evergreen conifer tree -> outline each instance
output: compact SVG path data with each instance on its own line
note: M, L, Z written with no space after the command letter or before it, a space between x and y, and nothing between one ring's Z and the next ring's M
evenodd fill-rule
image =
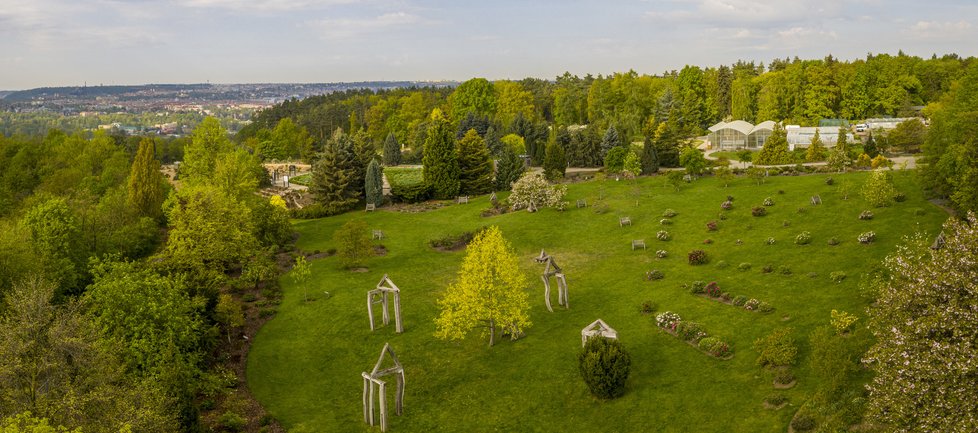
M543 165L545 178L550 181L557 181L563 178L565 174L567 163L563 146L555 140L547 144L546 151Z
M484 141L475 129L469 129L458 143L457 148L460 174L459 181L461 193L475 195L490 192L493 186L493 164Z
M870 158L874 158L880 154L880 150L875 139L871 133L866 142L863 146L863 150Z
M495 185L496 189L500 191L510 190L512 183L520 179L525 170L525 165L524 160L517 155L513 149L508 146L504 146L501 157L498 161Z
M366 203L378 206L383 205L383 169L376 159L374 159L367 165L365 184L365 189Z
M820 137L819 131L816 129L815 133L806 152L806 162L817 162L822 160L825 156L825 147Z
M502 155L502 149L504 145L501 140L501 136L498 130L494 126L490 125L486 131L484 138L486 146L489 150L491 156L497 157Z
M765 142L761 150L756 157L754 161L756 164L763 165L787 164L792 162L791 154L789 153L786 132L780 124L776 124L771 135Z
M641 157L642 174L646 175L658 172L659 166L658 156L654 145L650 137L646 136L644 141L643 150Z
M458 158L454 141L454 134L449 123L444 117L440 110L436 109L432 112L424 146L424 156L422 160L424 182L430 187L435 198L442 199L454 198L458 194L460 186L459 178L460 174Z
M401 146L393 133L389 133L384 143L383 153L383 161L385 166L398 166L401 162Z
M331 139L327 144L325 151L321 153L319 159L312 165L312 177L309 189L314 195L318 204L322 205L327 214L337 214L350 209L358 201L358 196L354 195L354 189L349 186L353 179L353 169L352 152L343 149L344 141ZM334 133L334 138L342 138L337 136L342 133L341 129Z
M600 155L602 160L612 148L622 146L622 141L616 128L612 125L606 131L601 141L600 148Z

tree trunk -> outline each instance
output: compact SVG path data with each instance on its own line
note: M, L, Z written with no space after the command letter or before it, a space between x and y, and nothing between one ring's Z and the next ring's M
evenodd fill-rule
M495 331L495 326L494 319L490 318L489 321L490 338L489 339L489 347L493 347L494 343Z

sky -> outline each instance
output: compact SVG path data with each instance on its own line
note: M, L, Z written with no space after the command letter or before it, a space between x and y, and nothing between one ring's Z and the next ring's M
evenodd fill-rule
M743 60L764 62L785 57L822 58L830 54L842 59L864 58L867 53L906 53L928 58L933 53L978 56L978 2L971 0L521 0L0 0L0 91L53 86L185 83L341 82L380 80L435 80L553 78L566 71L583 76L629 71L652 74L681 69L684 65L715 66Z

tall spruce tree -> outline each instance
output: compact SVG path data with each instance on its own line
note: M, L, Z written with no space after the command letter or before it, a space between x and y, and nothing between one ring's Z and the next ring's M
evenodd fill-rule
M424 147L425 151L422 161L424 183L429 185L435 198L442 199L449 199L457 196L460 186L460 173L453 131L450 124L439 109L435 109L430 116L430 122Z
M158 220L162 215L162 209L164 186L162 175L159 170L160 162L155 159L155 142L150 138L143 138L140 142L136 156L131 167L128 188L128 197L130 205L137 210L140 216L150 217Z
M605 132L600 145L600 158L603 160L609 151L613 148L622 146L622 141L617 130L613 124Z
M806 161L810 163L824 160L826 149L820 137L819 131L816 129L805 155Z
M781 125L776 123L773 132L765 142L761 150L756 157L754 163L761 165L768 165L787 164L792 162L791 154L789 153L787 140L785 131Z
M495 184L495 189L501 191L510 190L512 183L520 179L525 171L525 163L523 159L518 156L512 148L508 146L504 146L501 158L498 160Z
M366 203L378 206L383 205L383 169L376 159L374 159L367 165L365 184L365 189Z
M543 167L546 179L550 181L556 181L562 179L565 174L567 163L563 146L555 140L547 144Z
M650 137L646 136L644 141L643 150L641 157L642 174L648 175L659 171L659 162L657 153L653 142Z
M349 185L354 181L353 154L348 147L350 143L341 130L337 129L332 139L328 142L324 151L312 167L312 181L309 189L314 195L318 204L322 205L327 214L337 214L351 209L358 199L354 189Z
M384 165L390 167L399 165L401 162L401 146L398 142L395 135L393 133L389 133L384 143L383 154L383 161Z
M493 163L484 141L475 129L469 129L457 144L458 162L460 173L459 181L461 193L475 195L490 192L493 186Z
M501 140L501 136L498 130L494 126L490 125L486 131L484 138L486 146L489 150L490 154L495 157L501 156L502 152L503 144Z

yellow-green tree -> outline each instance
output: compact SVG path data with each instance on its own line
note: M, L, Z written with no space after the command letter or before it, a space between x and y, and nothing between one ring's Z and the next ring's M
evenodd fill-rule
M184 160L180 167L180 174L185 181L202 182L213 175L217 161L218 154L231 151L233 146L228 137L227 132L216 118L207 117L197 126L191 134L191 142L186 147L184 153Z
M162 175L159 170L160 164L155 157L155 148L153 140L149 138L143 138L140 143L134 160L131 167L128 188L128 197L130 205L139 211L139 215L159 219L162 214L162 204L164 200L164 187Z
M476 235L469 245L456 282L449 286L444 296L439 302L441 314L435 321L437 328L435 336L439 338L455 340L464 338L474 327L485 327L488 331L490 347L494 344L497 326L515 340L530 324L528 313L529 309L528 296L525 290L528 282L519 268L518 259L510 244L504 239L498 227L492 226Z
M805 159L809 163L821 161L825 158L826 149L820 137L819 131L816 129L815 133L812 138L808 149L806 150Z

